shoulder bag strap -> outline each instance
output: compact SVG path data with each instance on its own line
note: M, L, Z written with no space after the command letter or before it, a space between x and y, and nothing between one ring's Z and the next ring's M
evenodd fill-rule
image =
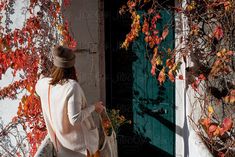
M51 85L49 85L48 90L48 105L50 117L51 122L51 126L54 133L55 143L55 148L56 152L58 152L57 141L56 133L54 127L53 128L53 123L51 113L50 101L50 97Z

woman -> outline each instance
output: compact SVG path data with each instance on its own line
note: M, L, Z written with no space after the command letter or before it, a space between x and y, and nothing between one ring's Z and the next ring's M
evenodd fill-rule
M95 153L98 149L98 131L91 115L93 111L100 113L103 111L104 107L101 102L98 102L93 105L88 105L83 91L79 84L77 79L74 65L75 63L75 54L71 51L73 50L60 46L53 48L53 60L54 66L51 73L51 77L45 77L39 80L36 85L36 92L40 97L43 113L47 128L48 132L50 138L53 143L56 153L58 157L85 157Z

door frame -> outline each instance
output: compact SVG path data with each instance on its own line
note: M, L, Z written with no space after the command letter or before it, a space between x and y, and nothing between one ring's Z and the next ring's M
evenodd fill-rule
M105 26L104 19L105 21L104 12L104 0L98 0L98 28L99 26L98 31L98 44L99 62L99 73L100 91L100 99L106 106L106 84L105 63Z

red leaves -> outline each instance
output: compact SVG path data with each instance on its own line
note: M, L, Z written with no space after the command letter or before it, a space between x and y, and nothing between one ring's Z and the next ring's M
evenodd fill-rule
M34 90L31 90L32 93L28 96L27 95L23 96L20 104L18 108L18 112L17 113L19 118L24 119L28 120L27 121L25 125L30 131L27 131L27 139L31 145L30 154L32 154L32 155L36 153L38 145L42 142L40 141L43 140L47 133L45 124L44 120L42 116L42 111L40 101L40 99L34 95Z
M35 6L38 1L39 0L30 0L30 8L31 8ZM32 9L30 9L30 10L31 10Z
M224 34L221 26L217 26L214 30L213 34L216 39L219 40L224 36Z
M233 125L233 120L232 122L231 118L226 118L223 120L222 127L224 130L225 131L227 131L231 129Z
M63 44L72 48L76 47L76 42L69 32L69 26L68 22L62 23L61 16L60 3L48 1L30 0L29 6L24 9L28 11L27 19L24 23L23 28L12 30L6 34L5 29L0 26L0 32L1 36L0 43L0 77L9 69L13 69L12 75L20 74L19 80L12 83L9 86L0 88L0 99L7 98L15 99L20 91L27 90L26 95L22 99L18 107L17 118L13 118L13 122L17 123L17 119L22 119L22 126L28 134L28 139L30 144L31 156L33 156L42 140L46 134L46 127L42 115L41 105L39 99L34 96L36 82L39 64L39 59L40 61L41 71L48 70L48 53L52 45L59 42L53 36L52 34L57 34L54 28L59 25L62 25L62 33L57 37L63 40ZM0 2L0 12L7 5L8 1ZM40 3L39 9L42 9L36 14L34 8ZM43 18L43 15L47 15L48 17ZM70 2L68 0L63 2Z
M179 75L179 79L182 80L184 79L183 75Z
M218 157L225 157L225 154L223 152L219 152L218 155Z
M151 73L153 76L156 75L156 65L152 65L151 69Z
M209 126L208 131L210 134L214 133L216 130L218 126L213 124Z
M0 11L4 10L6 6L6 5L10 2L6 0L4 1L2 0L0 3Z
M198 80L203 81L201 80L206 80L206 77L202 74L201 73L198 77Z
M195 78L195 80L191 85L192 89L195 89L193 90L198 91L199 84L203 81L207 79L206 78L203 74L200 74L199 76Z

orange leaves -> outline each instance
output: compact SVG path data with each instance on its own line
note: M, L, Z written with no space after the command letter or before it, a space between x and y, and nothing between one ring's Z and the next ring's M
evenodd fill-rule
M232 7L232 5L230 1L225 1L224 3L224 7L226 11L229 11Z
M166 28L164 29L163 34L164 37L162 37L160 38L158 34L159 32L156 28L156 24L157 20L161 18L162 17L158 14L155 14L152 19L148 19L146 18L145 17L143 26L142 31L145 35L145 42L148 43L149 47L152 48L156 47L159 43L160 44L162 40L166 37L168 33L168 29ZM149 23L151 24L149 27ZM154 13L153 11L152 13Z
M195 24L191 26L191 29L190 34L193 35L198 35L199 30L199 26L196 24Z
M146 18L144 19L144 23L142 27L142 31L146 36L149 35L149 24ZM145 40L147 43L148 41L147 39L147 41Z
M136 2L132 1L129 1L128 0L127 5L130 9L132 9L136 6Z
M131 26L131 30L126 36L126 38L124 42L122 43L121 48L129 49L128 48L130 43L133 42L134 39L139 36L139 32L141 28L140 23L140 15L136 14L138 13L134 11L133 10L131 18L133 19Z
M41 140L45 137L47 133L45 124L44 120L42 116L42 111L40 101L40 99L33 94L35 93L31 93L31 94L27 96L28 95L23 96L19 105L17 114L18 116L18 118L23 119L27 122L24 123L24 128L27 132L27 139L31 145L30 153L33 155L36 151L38 146L41 142Z
M20 81L16 81L8 86L1 89L0 92L0 99L8 98L12 99L16 99L17 97L17 89L20 89L25 88L25 83L26 85L27 80L18 80Z
M200 120L200 123L204 128L210 138L212 137L223 136L225 132L229 131L231 130L233 126L233 122L232 119L227 117L228 118L224 118L222 124L220 125L211 122L210 118L204 118Z
M164 40L168 34L169 32L169 31L168 27L165 27L162 34L162 39Z
M217 26L214 30L213 34L216 39L219 40L224 36L223 30L221 26Z
M166 67L167 66L169 70L168 72L168 76L171 82L174 82L175 80L175 78L179 70L182 63L183 62L178 61L177 63L174 62L174 58L170 58L172 59L167 59L166 63ZM181 75L180 75L177 77L181 80L183 80L183 76Z
M28 96L26 96L26 95L22 97L21 102L19 106L18 111L17 113L19 117L23 117L21 116L28 117L33 117L37 115L40 115L42 111L41 110L41 106L39 98L38 98L33 94L35 93L33 93Z
M127 5L122 6L120 9L119 13L121 14L127 11L132 14L131 15L132 21L131 30L126 36L125 41L122 43L121 48L125 48L126 49L128 48L130 43L134 41L139 35L139 31L141 30L144 36L144 40L147 44L146 45L147 52L149 50L153 52L153 55L151 59L151 73L153 76L156 75L156 70L160 70L158 78L158 80L161 84L165 82L166 78L167 75L171 81L174 82L177 71L180 67L180 64L175 64L174 61L174 57L173 57L166 62L167 66L165 66L163 58L165 58L164 53L167 53L166 52L162 52L158 53L158 48L162 41L166 39L169 33L169 29L167 23L162 29L161 27L158 31L157 25L159 20L163 17L161 17L161 12L160 12L153 7L149 8L146 12L141 10L139 15L137 15L137 9L143 2L143 7L145 2L137 1L132 1L128 0ZM164 65L164 68L158 69L157 67L160 65ZM167 50L168 55L171 55L169 51L171 51L170 49L168 52ZM162 32L160 31L159 30L162 30ZM172 55L174 55L173 52Z
M221 74L222 72L222 74L226 74L226 75L232 72L232 68L230 62L231 64L231 58L233 57L231 57L234 53L234 52L230 50L222 49L221 51L217 52L216 57L217 55L217 57L212 66L212 68L210 72L210 76L215 77Z
M234 106L235 102L235 90L234 89L230 91L229 94L228 96L227 94L227 96L223 98L225 102L229 104L233 104Z
M156 74L156 68L157 66L162 64L162 61L160 55L158 53L158 47L155 47L153 51L154 51L153 58L152 56L151 62L152 66L151 70L151 74L154 75Z
M62 35L63 39L60 44L63 45L67 45L68 47L74 49L72 48L76 48L77 44L77 43L72 37L69 32L69 26L68 21L65 21L64 24L60 24L56 26L57 29L59 34Z
M200 123L207 128L209 128L209 127L211 123L210 119L208 118L204 118L200 120Z
M176 81L175 80L175 76L176 78L177 73L179 70L182 63L181 61L180 63L180 61L176 63L174 62L174 58L170 58L172 59L167 59L166 62L166 66L164 66L161 70L159 74L161 76L158 76L158 81L159 79L160 84L164 83L166 79L166 76L168 76L169 80L172 82ZM157 52L157 47L154 48L154 53L153 57L151 61L152 66L151 73L153 75L155 75L156 67L158 65L163 65L163 62L160 55ZM179 79L183 79L183 76L181 75L179 75Z
M109 120L107 116L108 115L102 113L101 115L103 122L104 125L102 126L107 126L104 128L108 128L104 130L107 130L107 134L109 134L112 129L111 126L112 123L113 128L116 133L118 133L120 127L125 124L130 124L132 123L131 120L126 119L125 116L124 116L120 114L120 110L113 109L111 110L107 110L107 114L108 112Z
M104 131L107 136L110 136L111 134L112 129L111 131L112 127L111 121L108 120L110 119L104 119L103 121L102 119L102 124L104 128Z
M166 66L170 69L172 69L174 66L174 58L170 59L167 59L166 62Z
M158 80L160 84L161 86L163 82L164 83L166 79L165 72L165 68L163 67L158 76Z
M168 72L168 76L171 81L174 82L175 81L175 77L173 73L173 70L169 70Z

